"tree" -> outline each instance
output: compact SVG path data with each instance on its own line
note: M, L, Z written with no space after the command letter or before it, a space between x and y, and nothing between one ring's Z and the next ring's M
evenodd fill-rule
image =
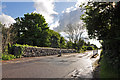
M57 32L53 30L49 30L49 35L50 39L49 37L50 41L50 47L57 48L61 48L59 47L64 48L65 48L65 41L64 37L60 37L62 36Z
M94 47L94 49L98 49L98 47L94 44L89 45Z
M114 70L119 71L120 73L120 69L118 70L115 69L119 69L117 68L120 67L120 58L119 60L120 56L119 54L120 52L120 45L119 47L120 41L120 22L119 24L120 20L120 14L119 16L120 10L120 2L115 3L115 6L114 4L113 6L114 2L105 3L99 2L92 2L88 3L84 8L85 10L85 14L80 18L85 22L86 26L87 30L88 28L88 33L90 38L96 38L96 37L100 40L102 40L103 52L105 53L103 54L105 58L108 62L105 64L114 65L112 66ZM114 44L114 48L113 46Z
M16 37L15 39L16 35L16 31L15 33L14 28L12 24L10 27L9 25L9 28L4 27L6 26L2 26L2 50L4 54L5 50L8 50L5 48L9 45L7 44L14 44L16 41Z
M2 26L3 26L0 21L0 38L2 38ZM0 39L0 54L2 50L2 39Z
M80 39L79 40L77 43L77 51L79 52L84 44L85 44L84 40Z
M67 36L69 39L69 41L76 42L80 39L79 38L83 37L81 36L85 30L85 26L84 28L83 24L69 24L65 27L67 28L63 31L69 36Z
M60 48L66 48L65 40L64 37L60 37Z
M72 44L73 46L73 42L72 41L68 41L66 45L67 49L72 49L73 48Z
M43 16L39 14L35 13L31 13L31 14L28 13L23 15L25 16L21 18L17 17L19 18L16 18L16 24L15 22L14 26L17 32L17 37L18 35L17 40L18 38L17 43L22 44L26 44L35 46L39 46L43 47L48 46L50 45L49 38L49 29L48 25L45 20Z
M68 40L74 42L72 44L72 48L77 49L79 49L77 45L78 42L79 44L79 40L82 39L82 35L85 31L85 28L83 24L69 24L66 26L65 33L69 36L66 36L70 39Z
M52 30L49 30L50 40L50 47L56 48L60 47L60 34L59 33Z

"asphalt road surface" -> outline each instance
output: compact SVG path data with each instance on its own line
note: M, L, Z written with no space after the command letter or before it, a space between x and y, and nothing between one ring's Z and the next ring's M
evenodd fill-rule
M79 53L67 55L62 55L61 57L57 57L57 55L51 56L37 57L27 58L23 58L10 61L3 62L2 65L2 78L71 78L75 77L88 78L92 78L92 73L93 69L92 65L92 61L95 61L96 59L93 60L91 59L90 58L92 54L92 51L89 51L87 52L83 54L84 53Z

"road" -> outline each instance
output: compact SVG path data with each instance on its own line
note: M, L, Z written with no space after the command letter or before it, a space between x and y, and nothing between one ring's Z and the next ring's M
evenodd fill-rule
M92 78L92 70L93 72L92 62L96 60L97 59L90 59L92 52L93 51L89 51L87 52L83 54L84 53L78 53L80 54L76 53L77 54L64 55L60 57L57 57L57 55L52 56L40 57L24 58L10 61L4 62L2 64L2 77L5 78L71 78L75 77L88 78Z

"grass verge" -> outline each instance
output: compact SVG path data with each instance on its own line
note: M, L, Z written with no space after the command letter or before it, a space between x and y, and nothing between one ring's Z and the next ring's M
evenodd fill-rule
M120 77L120 74L118 74L117 70L118 69L114 70L112 65L107 64L107 60L105 60L104 56L101 60L100 65L100 78L116 78L120 78L119 75Z

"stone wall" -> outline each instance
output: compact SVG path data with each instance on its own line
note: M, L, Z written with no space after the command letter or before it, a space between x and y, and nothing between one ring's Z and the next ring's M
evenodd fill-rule
M53 55L57 55L60 51L60 49L58 48L44 48L32 47L28 47L24 49L24 53L23 56L26 57L35 57L44 56ZM66 50L68 49L61 49L61 53L63 54L68 53L76 53L76 51L71 49Z

